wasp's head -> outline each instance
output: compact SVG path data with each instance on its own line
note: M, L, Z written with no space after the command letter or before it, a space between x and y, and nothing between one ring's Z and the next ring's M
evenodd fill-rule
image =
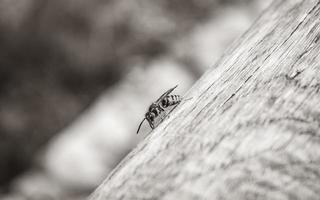
M137 135L139 131L141 126L145 119L146 120L147 120L151 128L154 129L154 125L153 123L156 115L154 114L156 113L151 112L147 112L145 115L145 117L141 122L138 128L137 133Z
M145 117L140 124L138 128L137 133L137 135L139 131L141 126L145 119L146 120L147 120L151 128L154 129L154 119L155 119L157 115L156 116L157 110L156 111L157 107L157 106L154 102L153 104L151 104L148 111L145 115Z
M156 117L154 112L148 112L145 114L145 118L150 122L153 122L155 118Z

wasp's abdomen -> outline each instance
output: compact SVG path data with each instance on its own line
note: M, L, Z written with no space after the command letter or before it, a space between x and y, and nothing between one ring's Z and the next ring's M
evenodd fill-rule
M170 95L166 97L162 100L162 102L161 103L163 108L164 108L175 105L181 102L182 99L181 99L180 95Z

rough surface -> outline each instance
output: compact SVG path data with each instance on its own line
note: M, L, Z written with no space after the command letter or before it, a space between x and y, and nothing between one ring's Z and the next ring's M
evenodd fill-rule
M280 0L274 2L253 25L225 54L215 67L208 71L191 89L186 96L194 99L180 104L160 126L156 129L133 151L126 157L91 196L91 200L114 199L263 199L319 199L320 193L320 80L320 1L312 0Z

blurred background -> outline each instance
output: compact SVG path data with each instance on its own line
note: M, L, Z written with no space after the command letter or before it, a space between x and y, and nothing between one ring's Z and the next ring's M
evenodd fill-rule
M132 1L122 0L0 0L0 199L11 200L38 199L85 199L104 179L117 163L150 132L147 122L142 127L140 134L136 135L137 128L151 102L159 97L163 92L179 83L175 93L183 95L202 74L216 62L228 45L243 33L269 4L271 0L163 0L159 1L141 0Z

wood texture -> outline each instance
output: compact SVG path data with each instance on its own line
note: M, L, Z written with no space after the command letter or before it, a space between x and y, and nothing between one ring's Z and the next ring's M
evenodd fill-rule
M185 98L193 97L193 99L182 103L152 132L117 167L91 196L91 200L128 199L235 199L320 199L320 39L320 1L312 0L280 0L274 2L239 40L227 51L217 64L204 75L189 91Z

